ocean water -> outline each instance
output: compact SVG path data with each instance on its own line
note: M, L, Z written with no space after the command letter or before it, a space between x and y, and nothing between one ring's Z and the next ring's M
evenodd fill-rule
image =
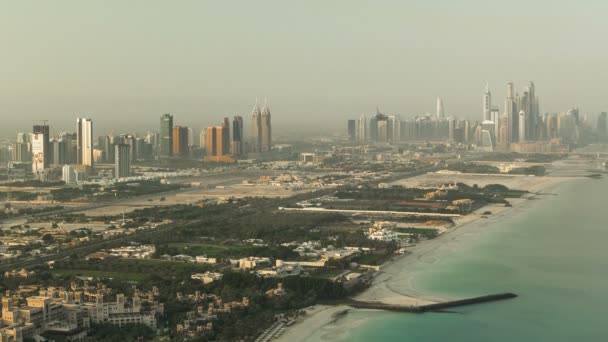
M440 261L430 267L417 268L414 283L415 291L426 295L458 298L512 291L520 296L515 299L460 308L454 313L426 313L421 315L368 311L353 311L336 323L320 330L308 340L374 341L537 341L608 341L608 180L582 179L563 183L551 190L558 196L543 196L541 200L532 201L527 209L510 211L504 219L488 228L488 232L475 239L460 241L459 249L442 256Z

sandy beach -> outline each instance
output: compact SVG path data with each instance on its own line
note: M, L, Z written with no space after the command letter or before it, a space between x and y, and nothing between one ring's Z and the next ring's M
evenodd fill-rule
M509 199L513 207L501 205L488 205L469 215L456 219L454 227L432 240L423 241L408 249L408 254L397 256L381 266L381 271L375 276L371 287L352 298L359 300L406 305L419 305L448 300L456 298L439 298L426 295L418 291L415 283L416 269L428 267L441 262L441 257L457 250L462 240L478 239L494 225L506 217L529 209L536 201L547 195L538 195L538 193L550 194L552 188L565 181L577 179L573 177L550 177L517 176L501 178L490 176L491 180L483 180L483 176L465 177L457 177L459 182L470 184L503 184L513 189L526 190L532 193L523 198ZM349 308L345 306L317 306L288 329L278 340L283 342L305 340L314 334L318 337L318 331L326 326L327 334L321 336L323 341L339 340L347 335L348 330L363 322L349 320L348 326L342 327L339 321L332 321L332 315ZM449 177L445 175L428 174L408 179L407 186L429 184L429 179L434 178L433 183L446 182ZM489 210L491 215L481 215Z

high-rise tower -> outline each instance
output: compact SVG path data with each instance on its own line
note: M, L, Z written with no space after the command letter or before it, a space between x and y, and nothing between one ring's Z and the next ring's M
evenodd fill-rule
M369 133L368 129L369 129L367 116L365 114L361 115L357 122L358 125L357 130L357 140L361 142L365 142L367 141L369 137Z
M164 114L160 119L160 138L159 155L162 157L168 157L172 156L173 148L173 116L169 114Z
M261 117L261 135L262 133L261 142L261 152L267 152L271 151L272 143L272 132L271 119L271 115L266 99L262 110Z
M77 118L77 164L93 167L93 124L91 119L85 118Z
M128 177L131 175L131 155L130 157L131 151L131 147L126 144L115 144L115 171L114 178L118 179Z
M244 132L243 131L243 116L234 116L232 122L232 142L231 147L233 156L241 156L243 153Z
M437 97L436 104L436 118L437 120L446 118L445 117L445 113L444 109L443 100L439 97Z
M50 130L48 125L33 125L33 135L39 135L36 142L38 146L37 145L38 158L43 158L38 161L39 167L42 167L44 169L48 169L50 166L51 157L50 154ZM33 151L34 140L32 136L32 149Z
M518 126L519 132L518 137L519 139L520 144L521 143L526 141L527 123L527 115L525 111L521 110L519 113L519 128Z
M356 130L357 132L356 125L356 120L352 119L349 119L347 122L347 132L349 139L350 142L352 142L356 141Z
M188 128L180 126L173 127L172 140L173 138L172 145L172 155L175 156L185 157L189 154L188 137Z
M507 118L507 144L514 141L518 141L518 129L519 117L516 108L514 93L514 86L513 82L508 82L506 88L505 107L505 115Z
M231 148L230 127L230 121L228 117L224 117L221 128L221 154L219 155L230 155L231 153Z
M252 121L251 125L250 148L250 152L260 152L262 143L262 123L261 112L256 99L256 104L253 109L251 117Z
M486 85L485 91L483 95L483 116L482 121L487 121L492 120L491 116L492 104L491 97L491 93L489 89L489 85L487 82Z

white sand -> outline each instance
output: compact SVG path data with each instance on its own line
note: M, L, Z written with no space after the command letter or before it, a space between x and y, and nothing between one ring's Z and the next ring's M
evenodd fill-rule
M341 318L334 316L338 313L351 308L344 305L331 306L323 305L317 305L306 309L307 314L299 318L299 320L287 329L284 334L279 337L276 341L282 341L287 342L300 341L306 339L319 332L319 330L331 322L335 323ZM342 333L346 333L346 331L332 329L331 332L332 336L326 336L330 340L340 338Z
M509 200L513 206L508 208L503 205L488 205L471 214L456 220L455 226L435 239L424 241L409 249L409 254L397 257L383 265L380 272L374 279L371 287L353 298L357 300L406 305L422 305L440 301L450 300L456 298L437 298L419 293L414 286L415 269L428 267L442 261L438 255L446 255L457 248L461 239L476 239L486 232L490 226L501 221L507 215L512 215L527 209L535 202L525 198ZM332 322L332 315L349 307L339 306L332 307L322 306L310 311L308 315L292 326L277 341L285 342L305 340L312 336L319 336L319 331L324 341L340 340L346 338L350 330L356 325L365 324L358 320L354 321L348 320L348 323ZM479 185L486 184L499 184L510 185L515 189L549 193L553 187L566 180L571 180L576 178L548 177L515 177L516 181L509 177L509 182L502 182L491 176L491 181L478 175L465 183L472 181ZM481 215L486 211L491 211L490 215Z

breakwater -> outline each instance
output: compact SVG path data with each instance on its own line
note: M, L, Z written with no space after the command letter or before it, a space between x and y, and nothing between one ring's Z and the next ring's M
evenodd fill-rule
M501 293L499 294L494 294L458 300L437 303L417 306L409 306L388 304L377 302L368 302L353 300L349 300L343 303L354 308L363 309L373 309L390 311L416 313L435 312L447 309L491 302L515 298L518 296L513 293Z

